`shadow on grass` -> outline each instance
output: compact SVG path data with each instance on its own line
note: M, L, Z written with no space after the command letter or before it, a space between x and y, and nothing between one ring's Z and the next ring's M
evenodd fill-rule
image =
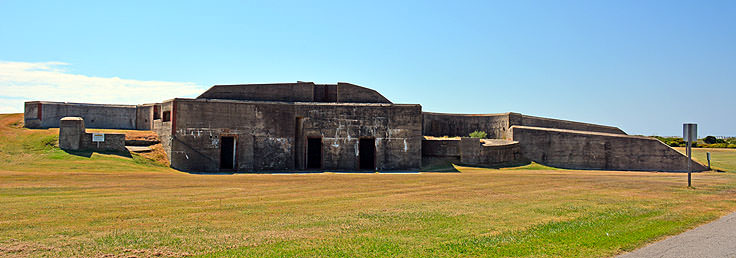
M132 154L128 151L102 151L80 150L65 150L61 149L65 152L71 155L79 156L82 157L89 158L91 157L93 153L105 154L110 155L114 155L128 158L132 158Z

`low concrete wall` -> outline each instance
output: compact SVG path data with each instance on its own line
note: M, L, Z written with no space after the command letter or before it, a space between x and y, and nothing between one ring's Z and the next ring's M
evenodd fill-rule
M125 147L125 134L118 134L104 133L104 142L92 142L93 137L93 133L85 133L81 138L80 146L80 150L96 151L101 152L113 151L118 152L123 152L127 151Z
M459 146L460 142L460 139L424 139L422 142L422 166L426 166L440 162L448 162L456 164L460 164L460 150Z
M505 141L501 142L494 142L491 140L483 140L476 138L470 138L466 137L458 139L425 139L422 143L422 158L424 164L430 164L438 160L448 161L453 163L469 165L487 166L491 166L504 164L519 163L525 160L521 154L520 147L518 142Z
M511 126L512 139L519 142L523 156L538 163L555 167L574 169L623 170L646 171L666 171L681 172L687 170L687 157L654 138L648 137L558 129L522 126ZM693 171L700 171L706 170L705 166L693 161Z
M114 151L121 152L126 151L125 146L125 134L104 134L104 141L100 142L93 142L93 133L86 133L84 121L81 117L66 117L61 119L60 118L59 145L61 149L75 151L81 150L96 151Z

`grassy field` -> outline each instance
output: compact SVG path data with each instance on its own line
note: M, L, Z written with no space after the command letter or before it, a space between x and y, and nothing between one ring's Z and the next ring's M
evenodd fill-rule
M693 159L707 166L707 160L706 153L709 152L711 153L711 165L712 169L717 169L723 171L736 172L736 149L716 148L693 148L692 152ZM686 148L682 147L676 147L676 149L682 153L686 153Z
M686 174L667 173L548 170L536 164L513 170L457 167L458 173L382 174L357 173L194 175L171 170L145 157L95 153L88 157L62 151L55 147L55 130L31 130L19 128L19 115L0 115L0 215L0 256L109 256L113 257L180 256L216 256L249 257L300 256L304 257L407 256L474 257L478 256L553 257L605 257L631 250L666 236L678 233L736 210L736 173L694 173L694 189L685 188Z

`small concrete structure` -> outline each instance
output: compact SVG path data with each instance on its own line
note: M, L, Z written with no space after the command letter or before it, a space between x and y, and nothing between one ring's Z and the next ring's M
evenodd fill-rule
M93 141L93 133L87 133L84 123L84 119L80 117L63 117L59 123L60 127L59 134L59 147L64 150L77 151L83 150L94 151L101 151L105 152L109 151L120 152L125 151L125 134L112 134L108 133L104 134L104 141L97 142Z
M59 148L67 150L79 150L80 148L81 139L85 134L85 129L84 120L80 117L65 117L60 119L59 126L60 124L59 137Z

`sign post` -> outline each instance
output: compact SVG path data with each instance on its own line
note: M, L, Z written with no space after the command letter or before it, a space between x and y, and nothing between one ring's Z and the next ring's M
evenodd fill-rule
M697 124L691 123L684 123L683 126L683 140L687 141L687 146L686 151L688 159L688 187L692 187L691 180L691 170L692 156L691 149L692 143L697 141Z
M104 142L104 133L93 133L92 136L92 142L94 142L96 143L98 148L99 148L100 142Z
M708 168L708 170L711 170L711 153L709 152L705 153L707 154Z

